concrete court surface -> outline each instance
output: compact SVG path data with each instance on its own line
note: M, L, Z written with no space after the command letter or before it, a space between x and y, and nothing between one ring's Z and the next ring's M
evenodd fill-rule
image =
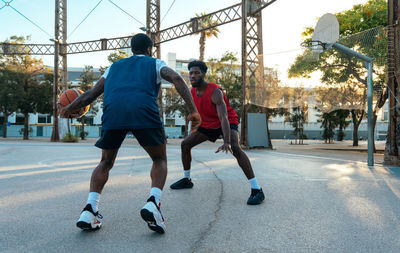
M365 153L349 151L294 150L293 146L277 145L277 150L250 150L246 152L251 160L258 180L266 195L266 201L258 206L247 206L246 201L250 192L249 184L231 155L213 154L219 144L205 143L193 150L192 177L195 185L193 189L177 191L170 190L169 185L182 177L179 141L167 144L169 173L162 198L162 211L166 221L167 231L163 236L150 231L140 217L139 212L147 199L150 187L149 170L151 163L145 152L130 139L126 140L119 152L117 160L101 197L100 212L104 217L102 229L94 232L82 232L74 225L86 201L91 171L99 162L100 150L93 146L93 140L74 144L43 141L1 140L0 141L0 252L400 252L400 168L386 168L379 164L369 169L365 162Z

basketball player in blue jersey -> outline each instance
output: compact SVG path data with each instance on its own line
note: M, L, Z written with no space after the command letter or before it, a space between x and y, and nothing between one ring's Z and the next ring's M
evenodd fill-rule
M200 124L201 120L189 90L181 76L166 65L163 61L151 57L152 43L151 39L145 34L136 34L131 41L133 56L128 58L122 59L112 64L92 89L84 93L68 106L64 107L59 106L59 112L62 117L72 117L77 110L91 103L104 92L104 106L102 120L102 133L100 138L94 145L102 149L101 161L92 173L90 184L90 191L86 205L77 222L78 227L85 230L100 229L102 216L98 213L98 208L100 196L109 176L109 172L113 166L119 149L127 133L131 132L149 155L153 162L151 170L151 189L147 202L141 210L141 216L147 223L150 229L159 233L164 233L166 228L163 217L160 211L160 202L162 190L166 180L167 172L166 141L162 123L159 114L157 99L162 79L174 84L176 89L184 100L190 112L188 119L192 122L192 129L196 129Z

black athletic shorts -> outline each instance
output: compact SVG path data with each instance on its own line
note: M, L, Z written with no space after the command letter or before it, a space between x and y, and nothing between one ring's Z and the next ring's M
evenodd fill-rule
M208 129L201 127L200 127L196 130L199 132L207 136L209 141L214 142L221 136L223 136L222 128L212 129ZM230 124L230 129L238 131L238 125L234 124Z
M100 139L96 142L95 146L102 149L118 149L121 145L124 140L127 133L131 131L142 147L149 146L157 146L165 143L166 140L165 135L164 128L152 128L150 129L135 129L131 130L127 129L109 130L103 130Z

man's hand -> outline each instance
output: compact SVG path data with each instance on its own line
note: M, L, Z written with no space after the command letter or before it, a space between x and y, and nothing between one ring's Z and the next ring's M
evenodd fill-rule
M57 103L57 110L59 115L63 118L75 118L79 116L80 116L80 111L78 111L74 113L70 112L70 110L68 110L68 106L63 106L59 103Z
M227 155L228 151L231 153L233 153L231 149L231 147L229 143L224 143L223 145L219 147L215 153L219 153L221 151L226 153Z
M191 130L189 131L194 132L197 130L201 123L201 118L199 113L195 112L194 112L190 114L189 114L187 118L188 122L190 121L192 122L191 126Z

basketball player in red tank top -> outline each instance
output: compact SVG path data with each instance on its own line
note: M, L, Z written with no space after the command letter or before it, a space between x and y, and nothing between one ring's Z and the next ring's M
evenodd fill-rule
M200 127L183 140L181 144L181 154L184 171L184 177L170 186L173 189L179 189L192 188L193 184L190 176L191 158L191 149L201 143L208 140L214 142L222 135L224 142L217 150L216 153L223 152L227 153L229 152L233 154L242 170L248 179L251 186L251 194L247 202L250 205L256 205L261 203L265 199L264 194L256 179L249 159L239 145L238 128L238 117L236 113L229 103L221 87L213 83L209 83L205 81L205 76L207 71L207 67L205 63L201 61L191 61L188 66L190 79L192 86L191 93L196 106L202 120Z

